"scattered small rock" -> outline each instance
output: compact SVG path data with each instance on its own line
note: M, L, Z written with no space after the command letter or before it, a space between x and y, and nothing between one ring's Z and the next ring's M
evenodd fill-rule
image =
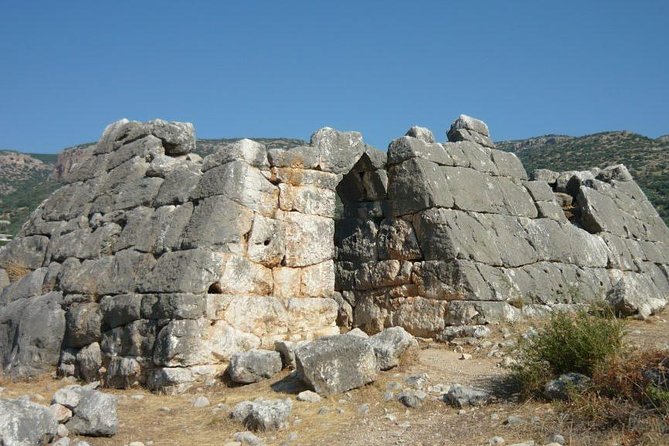
M556 443L560 445L564 445L566 442L565 438L562 435L558 434L553 434L549 439L550 442L552 443Z
M504 423L505 424L511 426L517 426L522 424L526 421L524 419L518 416L513 415L509 415L511 416L508 416Z
M308 390L300 392L297 396L297 400L302 401L314 403L319 402L321 401L321 397L316 393L312 391Z
M544 396L550 400L565 400L569 398L569 391L582 391L586 389L590 382L590 378L584 375L577 373L568 373L562 375L558 378L547 382L544 387Z
M405 384L412 388L419 390L423 390L429 382L429 376L425 373L419 373L421 374L411 375L405 379Z
M197 408L201 408L206 407L210 405L210 401L204 396L200 396L195 399L193 403L193 407Z
M399 395L398 400L405 406L410 408L414 408L421 407L425 398L427 397L426 393L421 390L408 389L404 391Z
M494 436L488 440L488 445L491 446L500 446L505 444L505 439L502 437L498 436Z
M364 403L366 404L362 404L358 407L357 411L359 415L367 415L370 409L370 408L369 404L368 404Z
M486 404L490 398L490 394L482 389L478 389L468 386L463 386L455 383L448 392L444 396L444 401L458 408L463 408L469 406L480 406Z
M472 355L467 353L462 353L460 359L461 360L468 360L472 359Z
M238 432L234 434L234 439L242 445L255 446L261 446L264 444L262 440L253 434L254 433L247 431L242 432Z

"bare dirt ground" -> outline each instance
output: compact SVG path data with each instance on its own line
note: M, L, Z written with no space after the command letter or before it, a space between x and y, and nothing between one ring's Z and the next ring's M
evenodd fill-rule
M297 401L294 396L305 388L286 370L270 381L237 387L227 387L223 382L213 387L193 389L184 395L170 396L153 394L139 388L120 391L107 390L119 396L118 408L120 423L118 434L111 438L85 438L92 445L126 445L135 440L155 445L221 445L233 440L233 433L244 430L242 425L229 419L230 410L240 401L260 397L294 399L289 426L281 431L257 434L267 445L335 445L358 446L389 445L486 445L493 436L503 436L506 445L533 440L538 445L546 445L553 434L562 434L569 445L618 445L620 440L618 431L586 434L581 430L576 432L560 413L559 406L539 401L519 402L503 385L507 371L499 365L503 358L488 355L500 343L504 344L527 329L527 324L493 328L493 334L484 348L472 345L456 346L438 343L423 343L419 356L409 363L380 374L380 379L370 385L314 403ZM472 385L490 390L497 398L485 407L459 410L444 403L435 392L430 394L421 408L407 409L394 398L389 400L383 398L392 382L406 386L404 380L409 376L423 373L429 375L429 385L458 383ZM649 322L630 321L628 342L633 348L666 347L669 342L669 314L665 313ZM47 404L55 391L71 382L46 376L31 382L4 382L3 398L12 398L28 394L34 402ZM211 404L203 408L194 408L192 402L199 395L207 396ZM669 438L662 437L649 444L669 444ZM471 359L462 359L458 349L472 355ZM510 416L519 417L519 423L507 423ZM512 336L502 337L502 329L513 332ZM369 405L368 411L364 411L363 404Z

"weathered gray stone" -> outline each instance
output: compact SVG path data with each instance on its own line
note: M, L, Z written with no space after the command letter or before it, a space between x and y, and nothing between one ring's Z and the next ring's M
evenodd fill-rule
M481 406L487 403L490 399L491 395L487 392L481 389L477 389L472 387L456 384L450 387L452 388L444 395L444 400L455 407L460 408L464 408L470 406Z
M80 401L73 409L73 416L66 425L70 432L81 435L92 436L112 436L116 434L118 427L117 402L115 396L94 390L81 390Z
M12 271L19 269L28 269L33 270L42 266L45 259L45 256L49 242L49 238L42 236L32 236L14 239L0 249L0 266L8 272L10 280L14 280Z
M0 294L0 304L5 304L16 300L29 298L43 294L44 283L46 275L48 271L47 268L40 268L36 270L28 273L5 288Z
M137 294L124 294L126 295L107 296L103 297L100 302L100 311L102 315L102 321L107 327L112 328L127 324L141 318L141 312L142 296Z
M420 158L441 165L453 165L454 162L442 145L435 143L431 133L432 142L409 134L411 129L406 136L396 139L389 145L388 152L388 164L395 165L412 158Z
M405 215L433 207L444 207L449 208L454 205L453 196L449 188L443 186L444 181L443 168L435 163L419 158L411 158L397 165L391 166L388 171L389 179L388 197L392 202L394 216Z
M279 190L256 168L242 161L234 161L206 171L192 195L195 199L211 197L217 195L223 195L238 204L267 216L272 216L278 207Z
M253 212L240 204L222 195L202 199L193 210L191 219L184 231L182 247L186 249L191 248L209 247L214 248L224 248L231 245L237 245L241 243L244 234L248 233L251 228L253 220ZM210 224L215 220L217 224Z
M124 356L150 357L153 351L156 334L158 329L155 321L137 320L125 325L114 328L103 333L101 341L101 348L106 354Z
M88 303L76 304L69 308L66 314L66 328L64 342L65 346L79 348L101 340L102 315L98 304L94 302Z
M423 127L417 126L413 126L407 131L406 135L423 141L427 143L434 143L435 141L433 134L429 129Z
M157 195L154 200L154 204L157 206L177 204L181 204L187 202L190 198L193 192L198 185L202 175L198 170L190 169L178 169L166 175L165 179L161 185Z
M359 132L341 132L328 127L324 127L311 134L310 145L318 149L319 159L318 165L322 170L335 173L347 173L365 151L366 147Z
M131 386L142 379L142 368L137 359L130 357L126 357L112 356L108 365L105 377L105 384L114 388L127 388Z
M57 365L60 357L60 350L65 330L65 319L64 312L61 308L62 298L61 293L52 292L42 296L13 302L4 306L0 307L0 358L5 374L14 377L28 377L36 375Z
M256 431L269 431L281 429L287 426L288 417L292 409L292 401L289 399L282 400L278 399L270 400L258 399L252 402L248 401L243 401L236 406L232 413L233 419L244 422L245 428Z
M195 131L192 123L178 122L169 122L157 119L149 122L152 134L161 140L167 155L174 156L186 154L195 149Z
M234 382L246 384L251 383L270 378L279 372L282 367L282 362L280 353L275 351L261 350L252 350L250 351L236 353L231 357L228 372L231 378Z
M157 294L143 295L141 298L141 317L145 319L197 319L204 316L206 305L206 297L202 294L173 293L171 294Z
M258 142L248 139L242 139L224 147L218 151L204 158L203 163L203 171L207 171L215 167L234 161L243 161L252 166L260 168L268 168L270 167L267 155L267 151L264 145Z
M319 394L332 394L339 393L362 386L375 380L379 369L373 349L367 341L354 336L343 336L339 335L321 338L297 349L295 353L298 376L311 388Z
M143 278L138 287L140 292L147 293L205 293L215 283L220 279L223 260L221 256L206 249L193 249L189 250L165 253L160 257L152 270Z
M667 303L666 293L660 292L649 277L641 274L629 273L621 273L617 281L608 293L606 299L617 314L623 316L638 315L638 317L645 319L665 307Z
M589 386L591 379L583 374L575 373L568 373L562 375L558 378L547 382L544 387L544 396L550 400L568 400L571 392L580 392L584 390Z
M408 333L401 327L390 327L379 333L369 337L369 342L372 346L376 355L377 363L381 370L387 370L399 365L404 356L418 349L418 343L413 336Z
M76 356L78 364L78 369L82 379L87 382L97 381L99 379L100 375L99 371L102 366L102 354L100 346L97 342L95 342L81 349Z
M12 446L36 446L45 445L53 440L57 431L58 423L48 408L22 399L12 400L0 399L0 439L3 445Z
M422 254L415 232L411 223L401 219L387 219L382 221L379 228L378 239L379 258L382 260L388 259L407 260L416 260L422 258Z

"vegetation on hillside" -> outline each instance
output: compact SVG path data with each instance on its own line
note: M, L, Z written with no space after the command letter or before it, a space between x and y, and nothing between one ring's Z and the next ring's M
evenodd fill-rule
M664 220L669 224L669 140L665 138L652 139L638 134L622 131L600 133L578 137L572 137L560 135L550 135L522 140L496 142L497 148L516 153L529 173L536 169L543 168L556 171L575 170L585 170L595 167L604 167L614 164L625 164Z

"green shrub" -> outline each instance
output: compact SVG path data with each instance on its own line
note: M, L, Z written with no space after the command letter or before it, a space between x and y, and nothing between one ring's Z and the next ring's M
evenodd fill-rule
M557 312L552 315L549 322L533 336L520 340L516 364L512 369L512 377L524 395L529 396L541 390L546 382L564 373L575 372L591 376L597 367L622 350L622 342L625 331L624 322L611 316L600 308L596 308L593 312L581 311L575 313Z

